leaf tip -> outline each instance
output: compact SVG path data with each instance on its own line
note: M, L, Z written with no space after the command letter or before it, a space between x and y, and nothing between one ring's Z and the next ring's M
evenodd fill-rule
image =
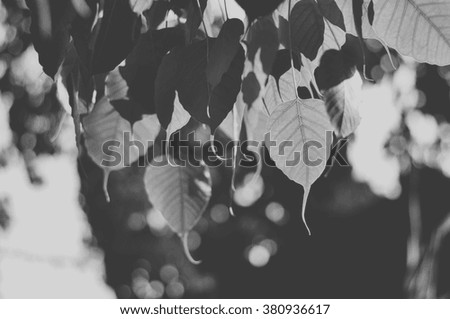
M304 190L302 206L302 220L305 226L309 236L313 235L312 234L310 229L306 221L306 215L305 217L306 211L306 206L308 198L310 191L310 186L304 186Z
M189 250L188 243L188 233L186 232L181 236L181 240L183 245L183 249L186 257L192 264L197 265L201 264L202 262L203 261L199 260L198 261L193 258Z

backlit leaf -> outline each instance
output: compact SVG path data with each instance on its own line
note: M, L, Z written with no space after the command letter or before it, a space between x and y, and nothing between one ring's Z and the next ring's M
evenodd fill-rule
M196 263L190 255L187 245L187 238L188 234L198 222L202 216L208 204L211 197L211 181L209 169L203 165L194 166L188 163L182 163L172 158L163 156L155 158L146 171L144 179L145 187L150 201L156 209L160 211L170 227L182 239L184 246L186 255L192 262Z
M275 162L277 167L290 179L303 186L304 190L304 194L302 212L302 217L306 226L305 217L305 212L306 204L310 189L313 184L321 175L324 171L330 150L331 141L327 141L327 132L332 132L333 128L330 122L323 101L314 99L306 100L297 99L280 104L271 115L269 121L268 128L270 132L272 141L276 142L276 147L270 147L269 150L271 157Z
M372 2L374 3L374 16L373 27L376 33L386 44L400 52L401 54L409 56L420 62L426 62L431 64L444 65L450 64L450 1L422 0L377 0Z

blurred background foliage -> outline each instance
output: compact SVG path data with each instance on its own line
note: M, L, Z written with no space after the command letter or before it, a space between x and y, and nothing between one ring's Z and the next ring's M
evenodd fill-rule
M319 180L311 194L307 215L314 236L308 237L300 218L302 188L273 167L263 167L262 176L254 179L252 170L238 169L238 187L234 197L236 217L230 217L228 207L228 188L232 172L222 167L212 169L213 196L207 211L189 236L189 248L202 264L196 267L186 260L177 236L172 233L161 215L148 201L142 179L145 169L134 165L111 174L109 189L112 201L107 204L102 191L102 171L90 160L85 151L76 149L73 124L51 79L44 74L30 40L30 17L23 1L3 0L0 11L0 295L6 297L71 297L168 298L399 298L407 297L432 298L450 297L450 99L450 68L418 64L392 53L393 64L380 42L368 40L367 70L369 79L364 86L364 104L360 107L363 120L344 152L353 167L335 167ZM348 43L358 48L358 39L348 36ZM358 63L362 72L362 56Z

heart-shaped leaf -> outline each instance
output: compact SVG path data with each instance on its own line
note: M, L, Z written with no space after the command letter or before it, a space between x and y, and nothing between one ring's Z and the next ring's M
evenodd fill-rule
M170 227L182 239L184 246L186 255L192 263L197 263L190 255L187 243L187 238L188 234L198 222L202 216L208 204L211 197L211 179L209 169L203 165L194 166L186 162L182 163L174 159L165 156L161 156L154 159L146 171L144 179L145 187L150 201L156 209L160 211Z
M314 99L306 100L297 99L280 104L270 116L268 127L271 135L271 141L276 142L276 146L269 147L270 156L275 162L277 167L290 179L303 186L304 192L302 210L302 217L306 226L305 215L305 211L307 200L311 187L324 171L329 154L332 141L327 141L327 132L332 132L333 128L329 120L323 101Z
M140 157L146 154L148 147L152 145L160 130L160 125L155 115L145 117L140 121L134 124L133 131L129 122L121 117L119 113L115 110L106 97L102 97L95 105L93 111L84 117L82 121L85 133L85 144L88 154L91 158L104 172L104 184L105 196L109 202L109 196L106 189L109 173L112 171L119 170L130 165ZM129 142L139 141L144 147L127 147L126 143L127 137Z

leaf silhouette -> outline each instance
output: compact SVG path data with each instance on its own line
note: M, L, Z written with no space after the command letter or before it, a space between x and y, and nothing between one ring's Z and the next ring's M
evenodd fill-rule
M324 39L325 23L316 0L303 0L296 3L290 12L289 21L280 16L280 22L281 42L289 49L292 42L292 49L303 54L311 60L315 59L318 53L319 48L322 46ZM289 24L291 25L292 38L289 42Z
M207 50L206 39L183 48L177 48L164 57L157 76L155 87L156 88L155 99L157 113L163 127L166 128L172 116L175 91L178 92L179 99L184 108L197 120L210 126L213 133L233 107L241 87L243 67L245 58L243 48L240 46L230 65L229 69L224 74L220 83L211 91L209 90L206 75L207 58L206 55ZM213 47L216 39L208 39L209 43Z
M403 54L411 57L420 62L426 62L431 64L444 65L450 64L450 1L422 0L399 0L395 1L383 0L373 1L374 5L374 16L373 27L377 35L391 47Z
M335 0L318 0L318 5L321 12L326 19L343 30L346 31L343 14L337 5Z
M32 41L35 48L39 55L39 61L42 66L45 73L53 78L56 73L63 62L66 51L70 41L70 25L77 15L76 11L73 6L70 0L50 1L45 1L27 0L26 3L31 13L31 24L30 28Z
M279 46L278 31L273 20L273 16L268 16L259 19L252 24L249 30L247 40L248 48L247 55L249 60L254 64L257 51L260 50L260 58L264 72L270 74Z
M206 68L206 76L208 82L213 90L221 81L223 76L229 69L232 62L238 51L241 47L240 42L240 38L244 31L244 25L242 21L238 19L228 19L223 25L217 38L213 46L210 51Z
M93 74L97 74L111 71L125 59L132 49L140 33L141 23L141 19L131 8L129 1L119 0L110 0L102 2L103 6L100 10L98 21L93 34L97 34L94 39L94 49L92 54L91 69Z
M270 116L268 126L271 136L271 140L276 142L277 147L270 147L269 152L277 167L290 179L303 186L304 192L302 210L302 217L306 226L305 215L306 203L311 187L324 171L329 154L331 142L327 142L327 132L334 130L330 122L323 101L314 99L306 100L295 99L279 105Z
M123 117L133 123L141 119L143 114L155 114L156 112L154 101L155 83L158 70L163 58L169 50L178 45L182 45L184 40L183 31L179 28L167 28L162 30L150 31L141 35L136 45L125 61L125 65L117 68L109 74L106 85L107 89L112 90L112 86L116 83L122 83L124 92L123 96L109 97L113 105Z
M188 234L201 218L208 204L211 197L211 181L209 169L202 165L196 166L186 163L182 163L172 158L163 156L155 158L146 171L144 179L145 187L150 201L156 209L160 211L170 227L182 239L184 246L186 255L192 263L198 263L190 256L187 244L187 238Z

